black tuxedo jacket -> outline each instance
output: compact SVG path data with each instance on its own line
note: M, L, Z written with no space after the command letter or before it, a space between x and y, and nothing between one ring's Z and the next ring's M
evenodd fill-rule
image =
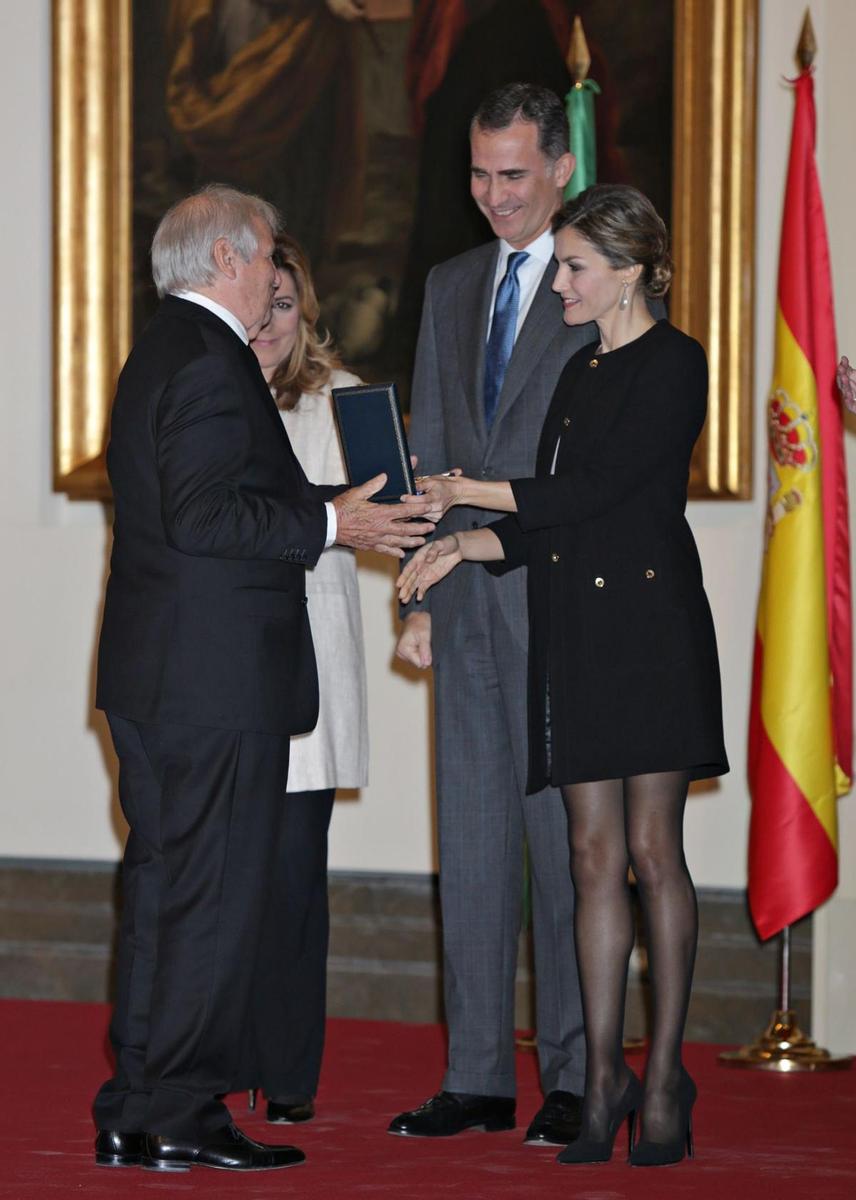
M299 465L252 350L218 316L189 301L168 296L136 344L121 373L112 412L107 464L115 501L114 540L98 657L97 706L140 723L173 723L282 734L308 731L317 719L317 675L305 603L304 568L316 564L326 537L325 501L343 489L310 485Z

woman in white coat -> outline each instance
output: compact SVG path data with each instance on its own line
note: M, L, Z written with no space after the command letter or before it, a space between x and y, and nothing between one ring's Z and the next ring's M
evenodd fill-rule
M359 788L367 784L368 748L364 648L356 565L352 550L333 545L305 575L308 609L318 667L320 711L314 731L291 738L290 760L276 882L263 933L256 979L253 1041L243 1073L266 1093L268 1121L286 1123L311 1119L322 1058L326 1004L326 964L329 924L327 893L327 835L336 788ZM296 240L284 233L277 238L274 260L281 274L270 321L251 344L276 401L295 453L311 483L347 483L347 478L332 410L331 387L355 385L361 380L342 370L328 337L322 338L316 329L319 308L306 257Z

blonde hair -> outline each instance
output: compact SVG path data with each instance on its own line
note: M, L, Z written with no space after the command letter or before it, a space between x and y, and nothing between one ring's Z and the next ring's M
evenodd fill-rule
M296 338L292 351L276 368L269 382L278 407L284 410L293 410L302 394L319 392L329 381L332 373L341 363L329 333L322 336L316 329L320 311L307 256L296 239L286 233L279 233L275 239L273 262L279 270L289 272L295 284L299 316Z

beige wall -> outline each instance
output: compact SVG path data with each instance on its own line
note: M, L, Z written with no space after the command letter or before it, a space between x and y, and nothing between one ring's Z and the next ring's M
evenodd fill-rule
M100 506L69 504L49 488L50 387L50 36L48 0L31 0L27 5L4 5L4 37L0 46L0 160L7 164L2 195L2 227L6 286L0 299L2 450L0 477L0 671L0 855L108 859L118 856L122 827L113 810L111 764L100 716L91 713L92 656L108 541ZM359 796L336 805L330 860L336 868L424 871L434 867L429 768L427 682L391 668L393 622L388 570L377 564L363 571L363 601L369 654L372 725L372 785ZM696 503L690 509L720 637L728 744L733 770L714 791L692 797L687 823L688 856L700 885L743 886L748 805L744 771L751 643L760 563L763 487L756 485L756 499L740 504ZM792 55L805 0L762 0L759 110L756 481L763 481L762 401L770 378L778 230L792 101L780 78L792 71ZM840 346L856 357L856 308L851 281L856 264L850 220L856 181L849 49L856 41L856 6L848 0L822 0L812 6L818 37L819 160L825 188L836 282ZM856 966L841 959L839 934L856 920L856 799L842 802L842 882L838 898L818 920L817 989L819 1023L840 1032L846 1015L827 979L843 980ZM856 488L856 437L847 442L853 492ZM845 1036L856 1045L856 1028Z

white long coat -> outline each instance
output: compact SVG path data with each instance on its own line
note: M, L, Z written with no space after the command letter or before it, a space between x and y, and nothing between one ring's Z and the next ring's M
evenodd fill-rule
M306 572L308 611L318 667L320 705L318 722L313 732L292 737L287 792L364 787L368 781L368 737L366 683L362 621L355 555L349 548L333 546L323 552L315 568ZM328 385L318 393L302 395L294 409L280 412L296 455L311 483L325 484L348 482L333 414L330 387L358 385L361 381L349 372L335 370Z

